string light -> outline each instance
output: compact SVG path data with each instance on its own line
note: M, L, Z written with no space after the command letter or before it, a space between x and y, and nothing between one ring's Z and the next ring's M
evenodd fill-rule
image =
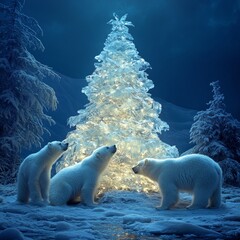
M163 131L168 130L168 125L160 120L158 117L161 111L161 105L153 100L148 92L154 86L152 81L148 79L145 71L151 66L144 59L139 56L137 50L132 42L133 38L128 31L128 26L133 26L131 22L126 21L126 15L120 18L114 14L114 18L109 22L112 26L112 31L108 36L103 51L95 58L98 62L95 65L96 68L92 75L86 78L88 85L82 89L82 92L87 95L89 102L83 110L79 110L77 116L70 117L69 121L69 125L76 128L68 134L67 139L69 143L69 148L64 156L64 160L60 162L59 169L68 165L72 165L90 155L98 146L117 144L117 151L104 174L101 182L100 191L106 191L112 189L146 191L157 190L157 186L152 183L151 181L136 175L132 172L132 166L142 159L148 157L160 158L169 157L178 157L178 150L174 147L162 142L159 138L159 134Z

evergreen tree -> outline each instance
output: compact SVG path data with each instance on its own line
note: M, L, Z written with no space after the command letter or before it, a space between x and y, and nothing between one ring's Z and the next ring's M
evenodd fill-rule
M44 50L42 43L36 36L43 33L36 20L21 13L24 4L24 0L12 0L9 5L0 3L0 33L1 37L0 42L0 123L0 181L11 181L15 176L17 167L20 161L20 156L22 149L30 148L32 145L39 146L42 139L42 134L48 130L43 127L44 120L50 123L54 122L51 117L45 114L43 110L56 109L57 101L54 90L42 81L46 76L55 77L57 76L50 68L37 61L27 49L40 50Z
M133 26L132 23L126 20L127 14L120 18L114 15L114 19L109 22L112 26L112 30L107 39L103 51L96 57L95 70L92 75L87 77L88 86L84 87L82 92L87 95L89 102L86 106L86 109L79 110L77 116L70 117L69 122L70 126L75 128L67 137L70 146L61 167L73 164L80 161L91 153L96 148L103 145L116 144L118 149L114 160L111 162L103 182L105 187L123 189L140 189L147 188L148 184L146 179L141 180L137 183L131 168L139 160L146 157L154 157L159 158L178 155L177 149L162 142L159 138L159 134L163 131L168 130L168 125L158 118L161 111L161 105L153 100L148 90L154 87L153 82L149 80L146 71L150 66L144 59L139 56L134 44L132 36L128 33L128 26Z
M224 95L220 91L219 80L210 84L213 88L213 99L208 103L209 107L207 110L198 112L194 118L194 122L190 130L190 135L191 143L195 144L193 151L199 153L207 155L211 157L216 161L220 161L227 158L231 158L240 161L240 122L233 118L231 114L226 112L226 107L224 103Z

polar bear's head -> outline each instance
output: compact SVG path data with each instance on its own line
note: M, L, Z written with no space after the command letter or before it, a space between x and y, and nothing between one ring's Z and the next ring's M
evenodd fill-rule
M100 159L107 159L105 158L110 159L112 157L117 150L116 145L112 145L114 146L103 146L96 149L93 153L93 155Z
M158 177L161 170L161 163L165 161L164 160L162 161L152 158L146 158L138 162L138 164L132 168L132 169L135 174L139 174L149 178L155 181Z
M47 146L48 151L51 156L56 158L60 157L63 153L63 152L67 150L68 146L68 143L67 143L63 141L64 142L56 141L52 141L54 142L49 142Z
M146 167L147 169L148 161L150 161L146 158L147 159L144 159L138 162L137 165L132 168L133 172L136 174L144 174Z
M107 166L108 163L111 158L115 153L117 150L116 145L111 145L113 146L103 146L96 149L92 154L90 159L94 159L93 160L96 166L97 164L98 166L99 171L103 171Z

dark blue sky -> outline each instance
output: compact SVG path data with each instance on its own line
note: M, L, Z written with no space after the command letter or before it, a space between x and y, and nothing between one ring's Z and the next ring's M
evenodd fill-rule
M56 71L74 78L84 78L94 72L94 57L102 51L106 39L111 30L111 26L106 24L112 17L113 11L120 15L128 13L128 20L134 24L135 28L130 28L130 32L134 38L134 42L141 56L152 65L152 70L148 70L149 78L153 80L155 87L151 92L154 97L159 97L180 106L201 110L206 109L206 104L212 97L210 82L219 80L228 110L240 120L240 6L240 0L26 0L24 13L35 18L43 29L44 35L41 39L46 49L44 53L33 53L38 60L52 67Z

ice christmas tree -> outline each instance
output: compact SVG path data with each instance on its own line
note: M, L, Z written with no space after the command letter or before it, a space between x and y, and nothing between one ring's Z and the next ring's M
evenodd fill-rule
M148 191L148 182L139 178L137 180L131 169L136 162L146 157L164 158L170 156L175 158L178 154L178 150L174 147L168 145L159 139L159 134L169 128L167 124L159 119L159 115L161 111L161 105L153 100L148 90L154 87L153 82L148 79L148 75L145 71L151 66L144 59L139 56L134 44L132 36L128 33L128 26L133 26L132 22L126 21L127 14L120 18L114 14L114 19L108 22L112 25L112 30L107 39L103 51L96 57L95 70L92 75L87 77L88 86L83 88L82 92L87 95L89 101L85 109L79 110L77 116L70 117L69 122L70 126L76 129L68 134L67 140L70 144L69 151L67 152L60 168L77 163L90 154L95 149L100 146L116 144L118 149L115 157L110 164L104 175L103 182L103 188L114 189L135 189ZM153 185L149 186L152 190Z

